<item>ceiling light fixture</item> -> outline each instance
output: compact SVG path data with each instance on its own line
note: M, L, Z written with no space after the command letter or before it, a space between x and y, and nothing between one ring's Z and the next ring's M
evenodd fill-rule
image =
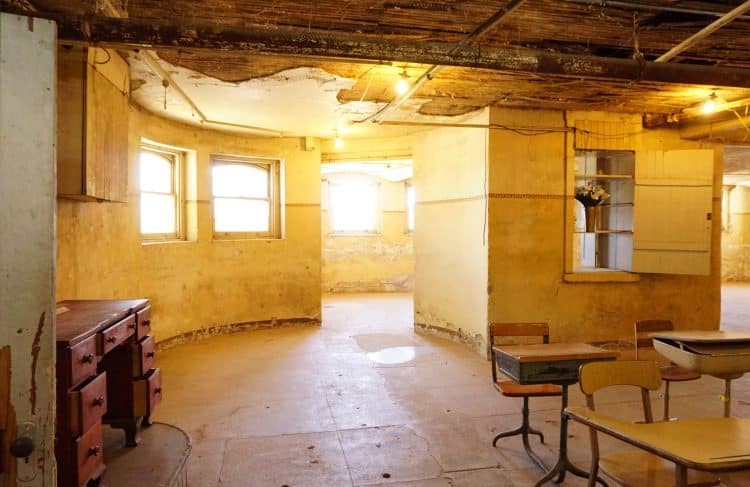
M403 95L408 91L410 84L408 80L408 73L404 70L403 70L398 81L397 82L395 88L398 95Z
M715 93L716 92L712 92L708 99L704 103L701 107L701 112L704 114L709 114L714 113L717 109L717 97Z
M344 144L344 141L342 137L336 132L334 142L336 148L339 149L343 148Z

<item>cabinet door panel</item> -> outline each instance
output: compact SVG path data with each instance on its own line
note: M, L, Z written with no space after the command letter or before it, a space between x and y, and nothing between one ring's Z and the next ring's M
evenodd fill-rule
M712 216L712 198L713 150L681 150L663 152L647 152L639 156L636 166L634 217L633 272L688 274L708 274L710 270L710 259Z
M85 170L86 192L88 196L109 201L126 201L127 189L128 100L119 89L92 67L88 66L88 73L86 113L86 153Z

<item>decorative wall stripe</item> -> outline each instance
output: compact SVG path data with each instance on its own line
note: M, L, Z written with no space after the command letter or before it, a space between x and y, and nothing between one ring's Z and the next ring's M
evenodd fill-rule
M571 195L543 194L519 193L489 193L490 199L522 199L545 200L557 200L572 199L575 197Z
M416 202L417 205L426 205L441 204L456 203L476 201L483 201L486 197L483 195L478 195L476 196L467 197L461 198L457 198L437 200L419 201Z

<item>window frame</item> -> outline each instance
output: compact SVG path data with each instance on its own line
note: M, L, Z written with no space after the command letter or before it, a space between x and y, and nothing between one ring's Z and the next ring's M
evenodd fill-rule
M182 151L166 147L151 143L141 142L139 149L139 178L141 169L140 155L145 151L157 154L171 161L172 171L171 178L172 190L169 194L174 194L175 208L175 231L164 233L143 233L140 227L139 231L143 242L158 242L181 241L186 239L185 211L185 198L184 163L185 157ZM139 228L141 223L141 215L143 202L141 196L143 193L163 195L167 193L161 193L149 191L143 191L140 187L140 179L139 179Z
M351 174L341 173L332 178L328 177L328 208L329 218L328 231L330 236L339 237L375 236L382 235L383 201L381 182L375 177L358 174ZM334 227L334 218L335 210L333 202L333 187L337 185L343 185L349 183L358 183L363 182L374 186L376 195L375 216L375 225L373 231L353 231L349 230L343 231L337 231Z
M210 160L211 223L212 235L214 240L269 239L278 239L282 238L281 221L281 182L282 176L281 169L282 163L280 159L251 156L242 156L219 154L212 154ZM268 171L269 198L233 197L231 199L264 200L269 200L269 230L264 232L226 231L222 232L216 231L215 200L228 197L214 196L213 179L213 168L221 165L265 166Z

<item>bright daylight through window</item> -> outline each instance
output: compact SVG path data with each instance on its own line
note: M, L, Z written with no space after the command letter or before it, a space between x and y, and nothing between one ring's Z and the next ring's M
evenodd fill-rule
M333 233L378 233L379 185L373 181L353 180L331 182L330 188L331 228Z
M233 236L266 237L278 236L279 226L278 180L279 162L267 160L239 160L214 158L212 170L212 182L214 229L216 235L227 234Z
M179 169L179 153L154 148L142 147L140 155L140 192L141 232L146 239L176 239L181 237L180 212Z

